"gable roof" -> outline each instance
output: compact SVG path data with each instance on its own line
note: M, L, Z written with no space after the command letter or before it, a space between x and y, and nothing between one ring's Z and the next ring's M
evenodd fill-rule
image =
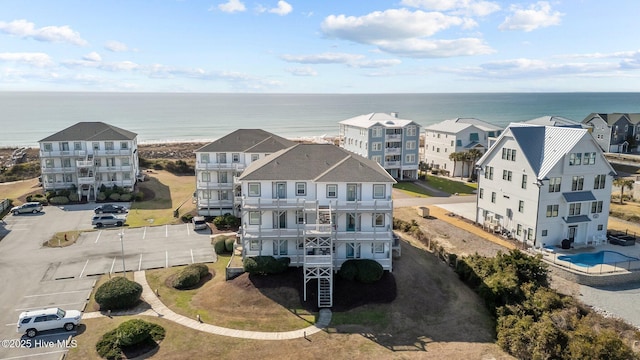
M394 179L376 162L350 152L332 144L299 144L277 152L269 156L254 162L242 173L239 180L307 180L319 182L390 182L395 183Z
M593 118L600 118L610 126L614 124L622 118L626 120L635 125L640 123L640 113L591 113L586 117L582 121L582 123L590 123Z
M425 129L435 131L450 133L456 133L473 126L484 132L503 130L498 126L489 123L475 118L456 118L454 119L449 119L426 127Z
M101 122L80 122L45 138L38 142L49 141L75 141L73 140L92 141L119 140L132 140L136 138L137 134L127 130Z
M526 121L521 122L525 124L548 126L560 126L571 127L582 128L582 123L564 117L556 116L544 116L536 118Z
M579 143L584 138L593 143L594 147L604 160L601 149L586 129L569 127L541 126L530 125L519 123L512 123L497 140L495 145L490 148L478 161L478 165L484 164L493 152L495 152L500 147L496 145L502 142L505 137L512 137L518 144L524 157L536 175L537 179L544 179L557 163ZM606 162L611 172L615 172L607 160Z
M194 152L219 152L272 153L292 146L297 143L273 134L261 129L239 129L198 149Z
M397 118L397 113L368 113L370 114L361 115L341 121L338 124L349 125L362 128L370 128L374 126L381 126L391 128L405 127L406 126L412 124L419 126L418 124L411 120Z

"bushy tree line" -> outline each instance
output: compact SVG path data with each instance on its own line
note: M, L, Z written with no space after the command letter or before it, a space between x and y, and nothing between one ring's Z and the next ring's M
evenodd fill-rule
M275 274L283 272L289 267L290 262L290 258L286 257L276 258L272 256L257 256L253 257L247 257L243 259L243 263L244 271L250 274L265 275L271 274Z
M629 346L629 342L640 339L640 333L622 321L604 318L585 307L569 296L564 296L549 288L547 267L539 257L531 257L517 250L513 250L508 253L499 253L494 259L476 255L458 259L456 270L460 278L477 292L482 298L490 311L497 317L497 343L507 352L519 359L607 359L618 360L640 359Z

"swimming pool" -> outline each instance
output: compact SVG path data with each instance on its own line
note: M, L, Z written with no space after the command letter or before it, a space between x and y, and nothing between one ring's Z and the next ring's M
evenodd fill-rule
M594 253L584 253L572 255L566 255L558 256L556 259L571 262L577 266L586 267L590 267L602 264L612 264L620 262L632 261L636 261L640 259L632 257L613 251L602 251Z

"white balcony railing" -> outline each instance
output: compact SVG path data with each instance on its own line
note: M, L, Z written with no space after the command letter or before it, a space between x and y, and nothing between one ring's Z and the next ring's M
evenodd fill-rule
M131 172L132 170L132 166L129 165L125 166L99 166L96 171L108 173L109 172Z
M266 199L258 197L254 198L250 197L245 197L243 200L243 208L248 209L256 209L260 208L265 209L273 209L277 208L282 209L302 209L304 206L304 200L298 199Z
M76 169L72 167L41 167L41 172L45 174L60 173L73 173L77 170Z
M221 183L213 182L201 181L197 181L197 189L202 189L219 190L224 189L229 190L233 188L233 183Z
M89 177L78 177L77 180L79 185L86 185L95 184L96 180L93 176Z
M94 167L94 162L90 160L89 161L81 160L77 160L76 162L76 166L79 167L87 168L88 167Z
M362 201L349 201L343 200L324 202L320 202L311 200L304 203L304 210L308 212L325 211L341 212L362 210L363 211L389 211L393 209L393 204L391 198L387 198L383 199Z
M114 149L109 149L111 150L93 150L94 157L105 156L131 156L132 154L132 150L130 149L122 149L118 150Z
M85 157L86 155L86 151L84 150L58 150L52 151L40 150L40 157L44 158L51 157L61 157L66 156Z
M396 147L398 148L391 147L389 148L385 148L385 154L393 155L397 155L402 153L402 148Z
M333 264L333 257L330 255L306 255L304 258L304 262L305 266L325 266L329 265L329 266Z
M257 228L259 229L251 228L243 230L243 237L250 238L292 238L297 237L302 234L302 230L295 228L272 229L264 228Z
M386 168L393 167L400 167L401 163L400 161L385 161L384 163L384 167Z
M381 231L345 231L339 227L335 234L336 241L375 241L392 242L392 236L391 231L379 230Z
M198 207L203 208L229 208L234 206L234 204L232 200L225 200L209 199L199 198L197 199Z
M402 134L386 134L385 138L387 141L392 140L402 140Z
M241 171L245 169L245 165L240 163L212 163L196 162L195 167L196 170L234 170Z

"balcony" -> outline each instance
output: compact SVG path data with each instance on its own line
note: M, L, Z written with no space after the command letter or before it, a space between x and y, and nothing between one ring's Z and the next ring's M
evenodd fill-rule
M78 185L90 185L95 184L96 180L93 176L89 176L91 177L78 177L77 179Z
M344 200L336 201L331 201L328 203L319 203L316 201L306 201L304 204L304 210L307 212L325 211L338 212L346 212L369 211L382 212L391 211L393 208L393 203L389 197L385 199L383 199L364 201L348 201Z
M345 231L338 228L338 231L336 233L336 241L371 241L392 242L392 235L390 230L383 230L386 229L382 227L380 231Z
M302 209L304 206L304 200L298 199L266 199L258 197L253 198L251 197L243 198L243 209Z
M233 189L233 183L219 183L215 182L197 181L197 189L221 190L229 190Z
M305 224L304 228L306 235L326 235L331 234L334 228L334 225L328 224Z
M385 161L384 164L384 168L399 168L401 165L401 161Z
M93 167L94 167L94 162L90 160L88 161L80 160L76 160L76 167L88 168Z
M252 239L256 239L260 238L262 239L285 238L296 238L302 234L302 230L297 228L267 229L269 228L254 228L250 227L243 231L243 238Z
M130 187L134 185L134 181L132 180L116 180L114 181L103 181L102 180L101 185L103 184L108 187L111 187L115 185L125 187Z
M234 170L241 171L245 168L244 164L238 163L210 163L196 162L195 167L196 170Z
M131 172L132 170L132 166L129 165L125 166L98 166L97 171L105 173L110 172Z
M304 265L307 266L313 267L320 266L332 266L333 262L333 258L332 255L306 255L304 258Z
M202 198L199 198L198 197L197 202L199 208L232 208L234 205L233 201L229 200L206 199Z
M81 157L85 157L87 152L84 150L72 150L52 151L40 150L40 157L44 158L51 157L64 157L68 156Z
M385 148L385 154L388 155L400 155L402 152L402 148L400 147L387 147L389 148Z
M132 150L130 149L122 149L118 150L114 149L109 149L107 150L93 150L94 157L105 156L131 156L132 154Z
M72 167L42 167L40 171L44 174L63 173L75 173L76 169Z
M385 140L387 141L394 140L401 141L402 139L402 134L386 134L385 136Z

